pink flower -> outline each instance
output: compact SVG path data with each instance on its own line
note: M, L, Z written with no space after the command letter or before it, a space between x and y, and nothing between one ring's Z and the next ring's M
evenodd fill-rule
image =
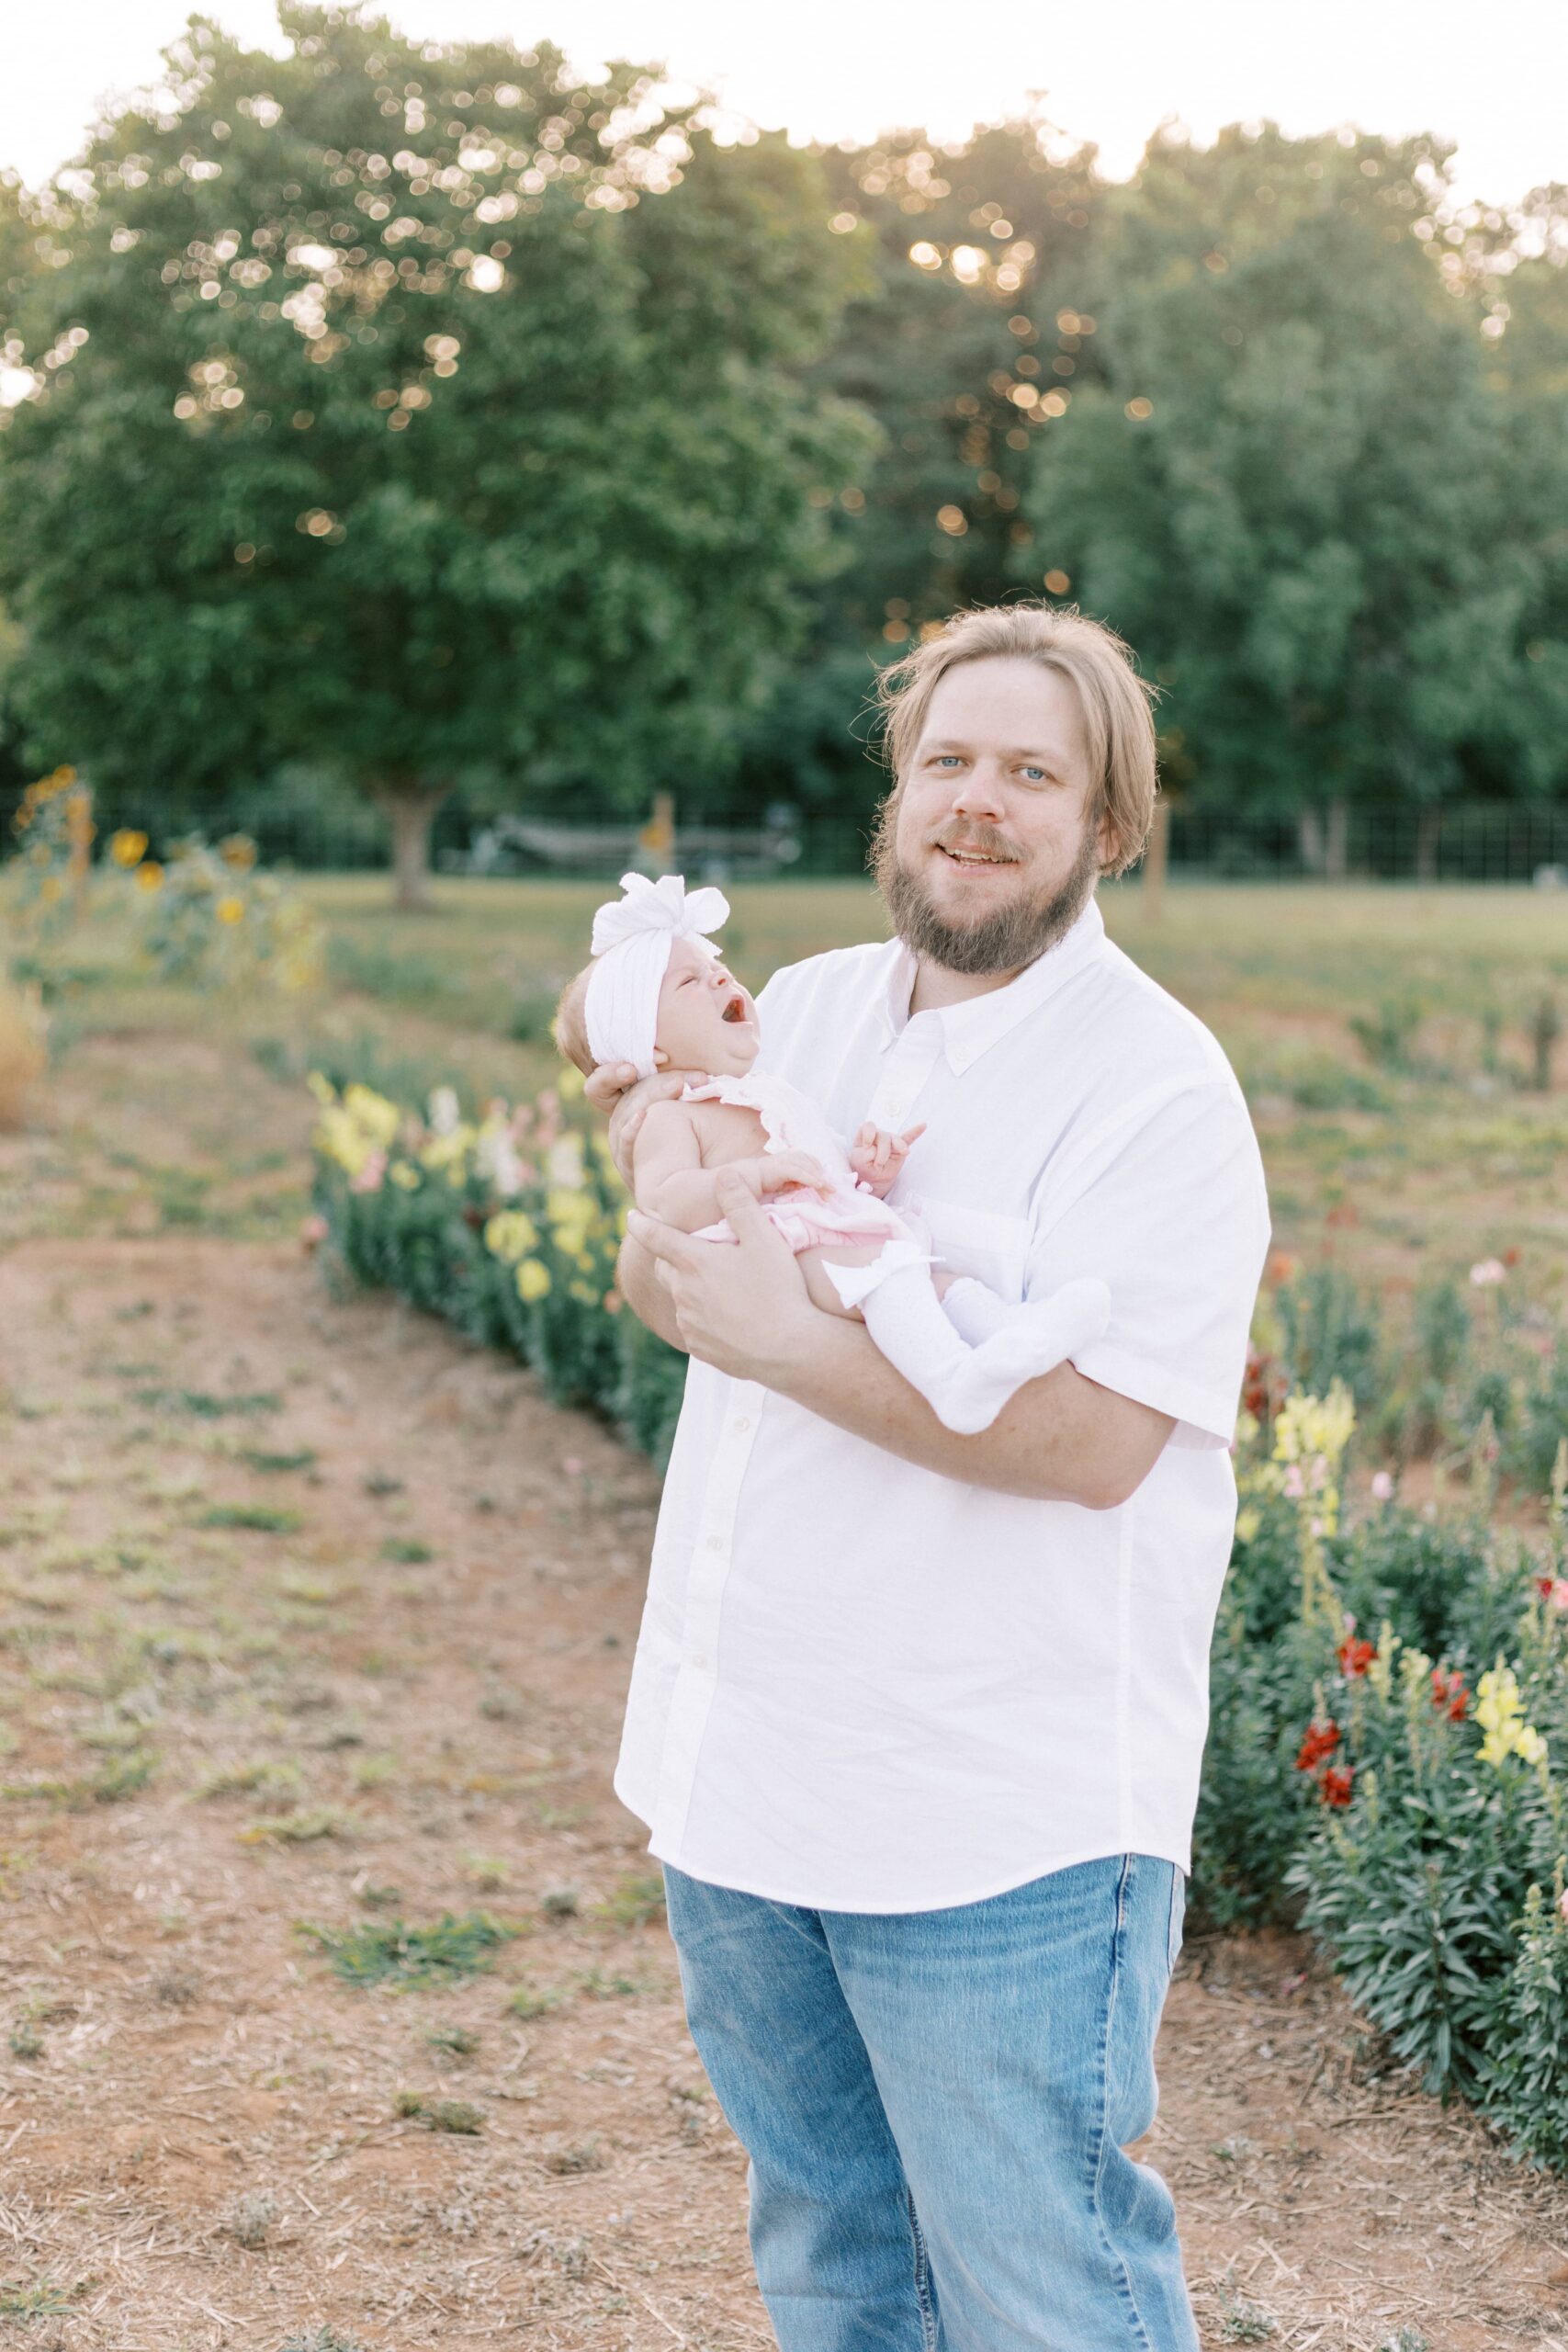
M1381 1470L1374 1474L1371 1485L1371 1490L1373 1499L1381 1503L1385 1503L1393 1499L1394 1492L1394 1482L1392 1475L1385 1470Z
M368 1153L357 1173L350 1179L350 1191L358 1193L368 1193L380 1189L386 1173L387 1157L383 1150L377 1148Z
M1469 1280L1473 1286L1482 1287L1501 1283L1506 1278L1506 1270L1501 1260L1494 1257L1478 1261L1471 1267Z
M1546 1596L1552 1606L1560 1611L1568 1611L1568 1581L1559 1577L1551 1582Z
M1305 1486L1302 1466L1299 1463L1292 1463L1286 1468L1282 1487L1285 1496L1292 1499L1300 1499L1304 1497Z
M1559 1910L1564 1920L1568 1922L1568 1889L1566 1889L1559 1900Z
M327 1237L330 1229L327 1219L319 1214L310 1214L302 1220L300 1229L300 1238L306 1249L317 1248Z

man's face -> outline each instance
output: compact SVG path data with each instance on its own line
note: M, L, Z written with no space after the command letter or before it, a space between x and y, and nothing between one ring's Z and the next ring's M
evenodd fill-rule
M1032 962L1070 928L1091 893L1103 859L1100 828L1089 819L1095 798L1077 690L1063 675L1022 657L998 656L959 664L942 677L931 695L919 741L880 817L874 854L874 876L898 935L922 958L969 976L1011 974Z
M674 940L660 995L656 1033L659 1067L705 1072L716 1076L741 1076L750 1070L759 1050L760 1035L754 1002L720 960L710 956L689 939Z

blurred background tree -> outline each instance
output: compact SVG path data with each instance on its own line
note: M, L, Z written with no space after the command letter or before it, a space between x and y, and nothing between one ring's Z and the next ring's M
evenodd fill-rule
M34 266L7 279L8 327L39 377L38 395L13 408L0 481L0 590L28 644L10 689L34 758L69 752L101 793L156 777L161 808L199 810L291 752L332 766L388 811L402 903L423 899L431 817L459 778L641 808L652 786L710 787L809 616L805 595L833 553L812 489L852 474L870 440L863 419L799 382L856 283L853 250L829 233L820 164L775 139L729 155L649 96L654 77L628 65L580 87L555 50L421 47L355 14L296 5L281 11L291 51L282 61L247 51L199 18L171 51L169 111L121 113L29 223Z
M917 130L809 153L770 136L726 147L635 64L581 87L556 50L418 45L352 8L289 6L285 58L249 54L199 19L174 50L166 99L118 116L47 191L1 179L0 436L0 761L77 762L114 821L256 826L263 808L320 798L332 776L390 812L405 897L420 895L434 808L640 811L669 788L685 819L754 820L774 803L863 820L883 787L861 723L876 669L958 605L1025 594L1078 602L1123 630L1161 684L1164 777L1193 809L1297 824L1305 862L1333 868L1357 808L1403 806L1430 871L1445 808L1568 799L1568 190L1543 188L1509 214L1455 203L1439 141L1230 129L1207 151L1162 134L1125 186L1032 118L940 144Z

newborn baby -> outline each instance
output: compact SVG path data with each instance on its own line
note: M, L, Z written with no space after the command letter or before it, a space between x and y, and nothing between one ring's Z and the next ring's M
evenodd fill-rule
M1012 1393L1101 1334L1109 1317L1109 1292L1096 1278L1072 1280L1046 1299L1011 1306L969 1279L938 1289L926 1240L886 1199L923 1127L896 1137L863 1126L848 1154L814 1103L786 1080L752 1069L761 1045L755 1006L705 933L728 919L728 902L712 887L687 894L678 876L653 882L635 874L623 876L624 898L599 909L592 936L594 960L564 991L557 1021L557 1042L582 1069L624 1061L647 1077L664 1068L705 1072L677 1099L650 1104L634 1144L631 1185L638 1208L700 1238L731 1244L737 1237L718 1212L715 1181L720 1168L739 1174L797 1257L813 1302L831 1313L860 1316L878 1348L953 1431L971 1434L988 1427Z

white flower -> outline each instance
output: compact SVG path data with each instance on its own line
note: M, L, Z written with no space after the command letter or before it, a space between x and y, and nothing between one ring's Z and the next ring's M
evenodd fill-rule
M547 1181L551 1186L570 1189L581 1186L585 1176L581 1139L573 1133L562 1137L551 1147L546 1157L545 1165Z
M438 1136L448 1136L454 1133L460 1123L460 1111L457 1092L451 1086L440 1086L432 1091L428 1102L429 1124L432 1132Z
M1506 1278L1506 1269L1502 1261L1495 1258L1489 1258L1477 1262L1471 1267L1469 1279L1472 1284L1480 1287L1501 1283Z

